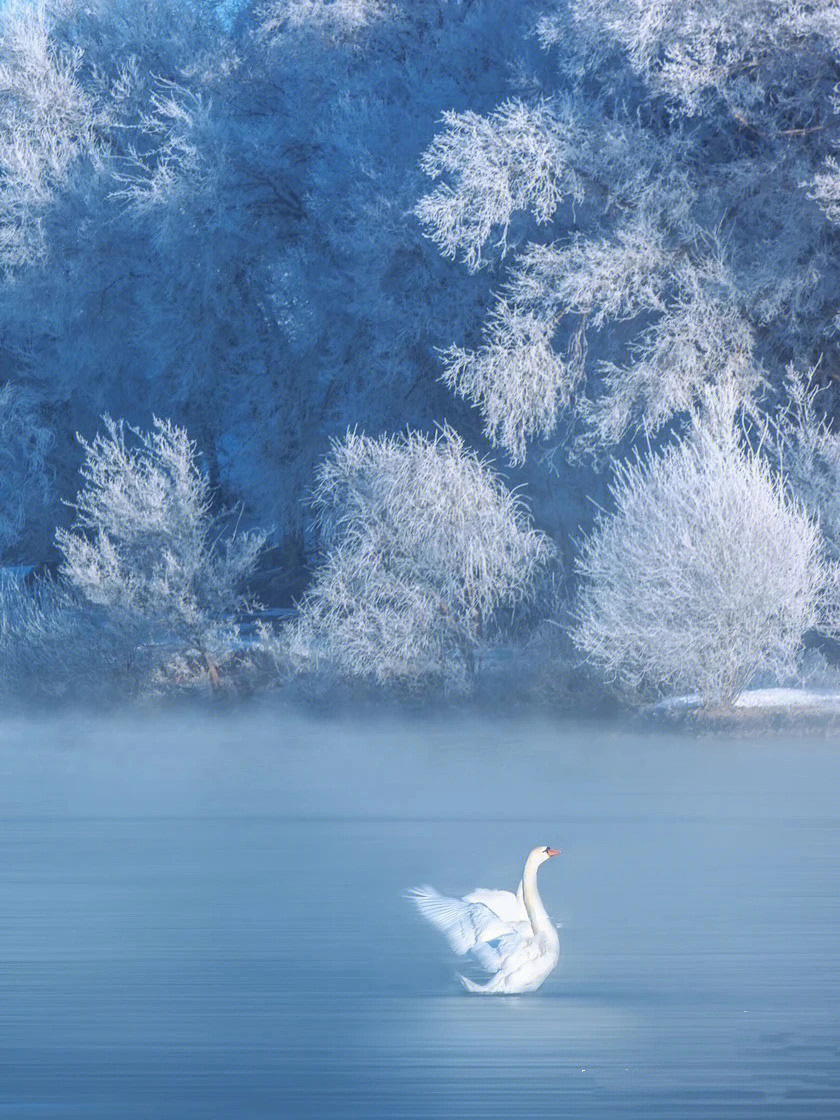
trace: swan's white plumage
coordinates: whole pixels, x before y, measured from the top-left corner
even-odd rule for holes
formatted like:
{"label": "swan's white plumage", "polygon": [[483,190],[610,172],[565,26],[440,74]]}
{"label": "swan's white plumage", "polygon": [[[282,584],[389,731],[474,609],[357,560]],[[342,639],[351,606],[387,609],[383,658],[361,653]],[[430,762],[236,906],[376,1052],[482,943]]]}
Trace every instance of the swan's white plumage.
{"label": "swan's white plumage", "polygon": [[528,916],[521,893],[517,894],[503,890],[478,888],[464,896],[463,902],[481,903],[486,906],[505,922],[511,923],[528,922]]}
{"label": "swan's white plumage", "polygon": [[452,898],[442,895],[429,885],[414,889],[409,893],[420,913],[445,934],[453,951],[460,955],[474,949],[477,944],[503,937],[513,932],[510,924],[505,922],[484,903]]}
{"label": "swan's white plumage", "polygon": [[408,895],[423,916],[444,933],[452,949],[459,955],[470,953],[479,965],[493,975],[485,985],[479,985],[461,975],[461,982],[470,992],[493,993],[516,993],[536,990],[559,961],[559,942],[556,930],[543,907],[536,885],[536,872],[540,864],[556,853],[554,849],[536,848],[529,854],[518,892],[477,888],[460,899],[444,896],[429,886],[413,889]]}

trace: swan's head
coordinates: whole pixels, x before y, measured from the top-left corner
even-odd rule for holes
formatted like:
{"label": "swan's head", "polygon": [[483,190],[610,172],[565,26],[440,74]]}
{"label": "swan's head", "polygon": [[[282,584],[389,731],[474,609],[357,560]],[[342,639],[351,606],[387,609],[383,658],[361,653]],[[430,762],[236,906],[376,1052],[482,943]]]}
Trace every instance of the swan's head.
{"label": "swan's head", "polygon": [[553,848],[548,846],[533,849],[528,858],[535,863],[539,865],[551,858],[562,854],[562,850]]}

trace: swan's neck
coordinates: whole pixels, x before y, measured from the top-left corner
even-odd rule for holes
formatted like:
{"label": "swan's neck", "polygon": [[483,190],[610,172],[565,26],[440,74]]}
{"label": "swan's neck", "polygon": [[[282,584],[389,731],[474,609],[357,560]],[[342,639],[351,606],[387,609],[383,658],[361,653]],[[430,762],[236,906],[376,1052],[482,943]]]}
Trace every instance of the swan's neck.
{"label": "swan's neck", "polygon": [[530,922],[535,934],[555,932],[550,918],[544,906],[537,887],[537,875],[538,863],[532,863],[530,858],[526,863],[520,888],[523,900]]}

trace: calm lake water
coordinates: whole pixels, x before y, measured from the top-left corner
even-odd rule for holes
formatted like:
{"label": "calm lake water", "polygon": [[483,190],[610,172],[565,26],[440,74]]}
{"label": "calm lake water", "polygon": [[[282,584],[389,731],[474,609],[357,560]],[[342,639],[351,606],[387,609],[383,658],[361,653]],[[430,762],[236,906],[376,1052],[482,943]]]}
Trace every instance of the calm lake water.
{"label": "calm lake water", "polygon": [[[509,1117],[829,1120],[840,1114],[840,745],[830,740],[693,738],[531,718],[318,718],[261,710],[213,717],[194,713],[0,721],[0,1118],[173,1120],[299,1117],[372,1118]],[[476,886],[515,888],[527,850],[540,843],[565,849],[539,873],[548,911],[561,923],[562,964],[537,994],[503,998],[470,997],[459,988],[446,943],[401,896],[405,888],[425,882],[459,895]]]}

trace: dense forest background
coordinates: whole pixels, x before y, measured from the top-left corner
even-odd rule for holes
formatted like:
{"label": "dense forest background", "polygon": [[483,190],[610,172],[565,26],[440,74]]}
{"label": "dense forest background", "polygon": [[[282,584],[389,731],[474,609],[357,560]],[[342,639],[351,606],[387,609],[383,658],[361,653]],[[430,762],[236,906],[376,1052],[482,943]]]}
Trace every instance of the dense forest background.
{"label": "dense forest background", "polygon": [[828,0],[284,0],[253,4],[186,0],[9,0],[0,13],[0,540],[3,567],[0,679],[8,692],[59,695],[251,681],[282,683],[314,677],[408,690],[472,691],[483,671],[518,673],[545,697],[603,688],[635,701],[684,690],[725,705],[752,681],[830,680],[840,620],[840,439],[834,432],[840,339],[840,3]]}

